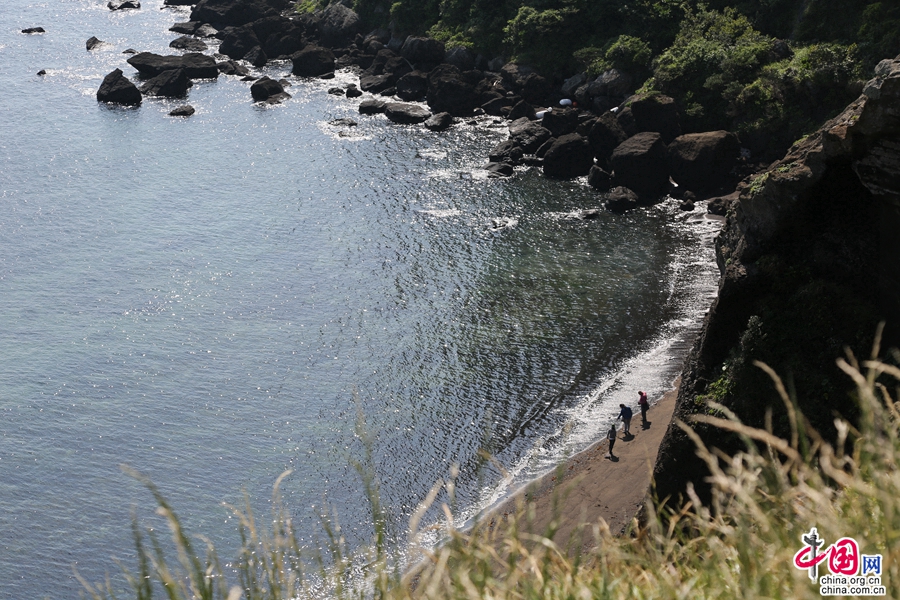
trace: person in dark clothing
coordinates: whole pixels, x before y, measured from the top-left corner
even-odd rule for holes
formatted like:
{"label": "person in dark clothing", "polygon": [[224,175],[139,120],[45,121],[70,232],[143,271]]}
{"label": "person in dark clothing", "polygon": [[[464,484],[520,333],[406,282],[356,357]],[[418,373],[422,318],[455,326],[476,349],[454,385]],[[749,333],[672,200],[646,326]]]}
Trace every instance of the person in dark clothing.
{"label": "person in dark clothing", "polygon": [[642,421],[642,425],[646,428],[647,422],[647,417],[646,417],[649,406],[648,397],[646,393],[642,391],[639,391],[639,401],[638,401],[640,408]]}
{"label": "person in dark clothing", "polygon": [[612,458],[614,457],[613,452],[613,448],[616,440],[617,434],[615,423],[612,423],[610,428],[607,434],[608,443],[609,445],[607,457]]}
{"label": "person in dark clothing", "polygon": [[624,428],[623,428],[625,435],[630,435],[630,425],[633,414],[632,409],[624,404],[620,404],[620,412],[617,418],[621,418],[624,424]]}

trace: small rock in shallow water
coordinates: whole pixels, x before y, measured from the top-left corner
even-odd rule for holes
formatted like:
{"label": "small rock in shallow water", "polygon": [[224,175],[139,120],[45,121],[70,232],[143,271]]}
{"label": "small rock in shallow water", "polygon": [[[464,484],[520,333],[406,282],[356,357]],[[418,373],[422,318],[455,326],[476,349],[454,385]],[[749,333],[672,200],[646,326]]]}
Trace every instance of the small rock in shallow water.
{"label": "small rock in shallow water", "polygon": [[114,11],[126,9],[140,9],[141,7],[140,3],[136,0],[115,0],[108,2],[107,6],[110,10]]}
{"label": "small rock in shallow water", "polygon": [[128,48],[121,53],[126,54],[137,54],[137,51],[132,48]]}
{"label": "small rock in shallow water", "polygon": [[104,42],[93,36],[86,41],[86,50],[89,51],[93,50],[98,47],[102,45]]}
{"label": "small rock in shallow water", "polygon": [[328,122],[329,125],[334,126],[342,126],[353,127],[358,125],[358,123],[352,119],[348,118],[339,118]]}
{"label": "small rock in shallow water", "polygon": [[180,50],[184,50],[194,52],[201,52],[208,49],[208,45],[202,41],[189,35],[184,35],[170,42],[169,47]]}
{"label": "small rock in shallow water", "polygon": [[26,28],[21,30],[21,33],[26,34],[34,34],[45,33],[45,30],[41,27],[32,27],[30,28]]}
{"label": "small rock in shallow water", "polygon": [[195,113],[195,109],[190,105],[183,105],[185,106],[178,107],[169,112],[169,116],[182,117],[187,117],[192,115]]}
{"label": "small rock in shallow water", "polygon": [[328,90],[328,94],[341,96],[345,94],[345,90],[341,88],[337,87],[333,87]]}

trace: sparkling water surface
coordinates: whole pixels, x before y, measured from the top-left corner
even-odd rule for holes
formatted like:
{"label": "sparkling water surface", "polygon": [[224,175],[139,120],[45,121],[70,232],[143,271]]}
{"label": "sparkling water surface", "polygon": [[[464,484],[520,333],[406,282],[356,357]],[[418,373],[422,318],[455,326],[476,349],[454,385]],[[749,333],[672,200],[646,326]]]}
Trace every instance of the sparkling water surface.
{"label": "sparkling water surface", "polygon": [[[138,109],[98,105],[94,96],[104,75],[117,67],[134,78],[123,49],[168,53],[172,22],[187,20],[188,9],[162,9],[162,0],[146,0],[141,10],[112,13],[101,0],[22,2],[0,14],[0,401],[0,598],[78,597],[73,566],[91,582],[118,576],[114,558],[132,565],[131,510],[154,525],[150,493],[119,469],[124,463],[153,478],[193,532],[208,535],[229,559],[237,543],[236,524],[222,502],[240,503],[243,489],[263,515],[276,477],[292,468],[281,489],[305,545],[316,547],[323,507],[336,512],[352,546],[370,539],[370,514],[353,462],[365,456],[355,428],[359,417],[372,437],[372,463],[395,534],[404,539],[406,521],[432,485],[459,464],[459,511],[462,520],[597,438],[624,401],[636,402],[638,388],[658,396],[674,379],[684,347],[716,289],[709,237],[716,225],[676,210],[671,202],[623,216],[604,214],[589,222],[572,218],[577,210],[597,207],[600,199],[583,181],[549,181],[537,170],[522,170],[509,180],[487,179],[479,168],[491,147],[506,137],[505,126],[487,117],[440,134],[357,114],[357,101],[326,94],[327,88],[355,80],[351,73],[338,73],[337,82],[291,78],[293,99],[272,108],[252,104],[248,83],[232,77],[196,82],[185,101],[146,99]],[[491,468],[479,474],[478,449],[486,445],[508,473]],[[169,110],[187,102],[198,110],[190,119],[167,117]],[[272,64],[263,73],[287,77],[289,64]],[[355,118],[358,127],[328,125],[341,116]],[[94,52],[84,48],[91,35],[107,42]],[[23,36],[20,29],[40,25],[47,33]]]}

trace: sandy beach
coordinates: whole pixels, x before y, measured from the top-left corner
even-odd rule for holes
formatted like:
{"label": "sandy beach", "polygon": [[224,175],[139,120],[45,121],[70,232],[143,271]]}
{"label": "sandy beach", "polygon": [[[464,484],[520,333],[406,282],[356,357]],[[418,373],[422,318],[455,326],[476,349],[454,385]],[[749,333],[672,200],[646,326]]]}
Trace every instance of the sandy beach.
{"label": "sandy beach", "polygon": [[558,528],[553,538],[558,543],[565,545],[573,544],[572,535],[580,525],[587,524],[581,542],[582,547],[594,545],[590,525],[596,524],[600,518],[604,519],[614,534],[621,532],[634,517],[645,500],[650,489],[651,478],[659,447],[673,414],[679,381],[675,381],[675,387],[651,404],[646,427],[642,426],[639,410],[635,410],[631,425],[631,436],[625,436],[620,423],[613,458],[607,457],[608,443],[605,439],[571,458],[555,470],[529,485],[497,508],[486,518],[486,522],[497,525],[516,512],[517,506],[524,501],[528,502],[525,523],[520,523],[520,530],[530,533],[545,534],[552,518],[559,517]]}

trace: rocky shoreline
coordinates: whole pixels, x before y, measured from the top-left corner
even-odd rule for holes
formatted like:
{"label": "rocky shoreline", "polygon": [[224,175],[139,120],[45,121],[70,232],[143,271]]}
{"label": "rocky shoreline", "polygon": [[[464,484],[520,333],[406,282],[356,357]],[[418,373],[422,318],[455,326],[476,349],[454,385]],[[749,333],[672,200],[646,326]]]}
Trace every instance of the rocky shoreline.
{"label": "rocky shoreline", "polygon": [[[697,198],[713,198],[712,210],[723,215],[731,198],[727,195],[742,176],[755,169],[734,133],[720,131],[683,134],[674,100],[659,94],[634,94],[633,77],[612,68],[593,79],[582,73],[557,84],[527,66],[478,55],[463,47],[446,48],[442,42],[429,38],[409,36],[400,39],[381,29],[364,34],[360,16],[340,2],[313,13],[297,13],[290,0],[203,0],[192,6],[189,21],[175,23],[169,30],[178,35],[169,45],[183,54],[164,56],[147,52],[134,53],[126,62],[138,71],[138,87],[119,68],[106,76],[97,93],[97,101],[135,106],[146,96],[185,98],[193,80],[235,76],[249,82],[252,101],[274,104],[289,100],[289,80],[254,76],[252,71],[275,61],[290,65],[292,76],[331,79],[336,70],[347,69],[359,74],[359,83],[330,89],[328,93],[354,98],[367,95],[358,106],[363,115],[384,114],[392,122],[443,131],[461,120],[487,116],[508,121],[509,138],[490,151],[485,168],[491,177],[510,177],[522,165],[541,169],[546,177],[564,179],[586,176],[606,209],[619,214],[672,196],[680,199],[683,210],[693,210]],[[192,106],[182,106],[171,113],[174,117],[192,114]],[[164,6],[186,6],[186,0],[165,0]],[[216,55],[202,53],[218,41]]]}

